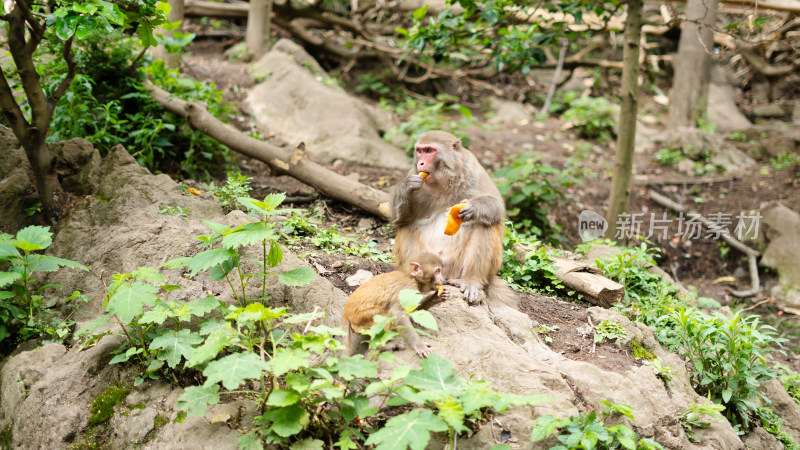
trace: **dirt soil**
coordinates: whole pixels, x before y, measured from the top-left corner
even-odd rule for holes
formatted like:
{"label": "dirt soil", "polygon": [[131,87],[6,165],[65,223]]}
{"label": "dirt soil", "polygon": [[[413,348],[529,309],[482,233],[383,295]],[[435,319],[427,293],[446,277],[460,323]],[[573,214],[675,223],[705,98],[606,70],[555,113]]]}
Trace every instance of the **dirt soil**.
{"label": "dirt soil", "polygon": [[[590,142],[590,150],[579,153],[575,145],[581,140],[558,119],[552,118],[543,121],[470,129],[471,149],[490,172],[501,166],[510,155],[533,150],[545,155],[543,161],[559,168],[569,168],[584,181],[568,190],[569,202],[551,211],[552,220],[562,226],[569,246],[580,243],[577,228],[577,215],[586,208],[603,213],[609,193],[614,154],[613,143]],[[631,193],[631,211],[660,214],[666,210],[649,200],[648,193],[651,188],[676,200],[682,199],[703,215],[718,212],[737,214],[755,212],[763,202],[781,199],[799,199],[800,191],[796,187],[795,168],[776,171],[764,160],[748,172],[724,182],[708,182],[680,174],[672,168],[656,164],[652,158],[658,147],[636,155],[634,172],[654,180],[681,180],[676,183],[635,184]],[[746,259],[734,250],[721,249],[719,240],[709,239],[679,240],[671,238],[677,231],[677,221],[672,221],[667,239],[651,238],[661,250],[659,265],[684,285],[696,287],[700,296],[712,297],[725,305],[754,303],[765,298],[739,300],[729,295],[730,290],[747,288],[748,279]],[[357,238],[361,244],[373,240],[378,250],[390,253],[394,234],[385,223],[347,204],[321,197],[311,188],[287,176],[274,177],[266,165],[256,160],[242,157],[237,161],[243,173],[253,178],[251,196],[258,198],[273,192],[287,192],[287,205],[307,209],[322,218],[325,228],[335,227],[344,235]],[[540,325],[559,328],[547,334],[549,346],[570,359],[592,362],[604,368],[620,372],[640,363],[610,343],[593,344],[593,334],[583,332],[588,323],[587,304],[521,293],[521,309]],[[227,61],[222,52],[234,41],[204,40],[191,45],[191,54],[184,59],[185,71],[198,79],[214,81],[217,88],[223,90],[225,99],[236,105],[242,104],[246,89],[252,85],[244,63]],[[348,294],[355,290],[344,280],[361,268],[376,274],[392,270],[391,264],[338,253],[328,253],[309,244],[294,250],[334,284]],[[357,174],[361,182],[386,191],[404,176],[404,172],[357,166],[339,161],[327,167],[342,174]],[[764,314],[767,322],[782,329],[785,324],[798,337],[796,318],[779,310],[767,301],[754,310]],[[666,110],[642,95],[640,110],[664,117]],[[791,351],[777,360],[800,372],[800,361]],[[241,113],[232,124],[247,132],[253,125],[249,117]],[[761,273],[764,293],[776,282],[773,274]],[[291,148],[277,136],[269,136],[270,143]],[[714,282],[721,277],[735,277],[736,283]],[[800,347],[800,338],[786,343],[789,349]]]}

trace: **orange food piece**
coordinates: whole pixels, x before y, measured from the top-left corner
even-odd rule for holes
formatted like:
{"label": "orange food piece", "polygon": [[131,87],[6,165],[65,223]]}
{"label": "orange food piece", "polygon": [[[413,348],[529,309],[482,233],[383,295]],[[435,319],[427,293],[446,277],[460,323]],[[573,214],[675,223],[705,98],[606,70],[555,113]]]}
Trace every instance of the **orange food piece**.
{"label": "orange food piece", "polygon": [[436,285],[437,291],[437,296],[441,296],[441,295],[444,291],[443,287],[440,285]]}
{"label": "orange food piece", "polygon": [[188,191],[188,192],[196,196],[198,196],[202,194],[202,192],[197,189],[193,188],[190,188],[186,190]]}
{"label": "orange food piece", "polygon": [[423,178],[424,181],[430,174],[427,172],[419,172],[419,174],[418,175]]}
{"label": "orange food piece", "polygon": [[459,218],[459,214],[462,209],[467,206],[467,203],[462,203],[452,206],[448,212],[447,219],[447,223],[443,234],[447,235],[452,236],[458,231],[463,220]]}

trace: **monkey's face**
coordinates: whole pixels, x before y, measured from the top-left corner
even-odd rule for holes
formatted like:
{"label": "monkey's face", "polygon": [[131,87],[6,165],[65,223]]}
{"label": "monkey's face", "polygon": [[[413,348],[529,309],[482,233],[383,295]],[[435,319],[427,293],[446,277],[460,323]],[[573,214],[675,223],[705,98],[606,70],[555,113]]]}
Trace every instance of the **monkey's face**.
{"label": "monkey's face", "polygon": [[442,265],[438,265],[434,267],[434,268],[432,276],[433,284],[436,285],[444,285],[445,281],[443,276]]}
{"label": "monkey's face", "polygon": [[436,168],[437,157],[439,150],[438,146],[434,144],[425,144],[417,143],[415,146],[415,156],[416,170],[419,172],[433,173]]}

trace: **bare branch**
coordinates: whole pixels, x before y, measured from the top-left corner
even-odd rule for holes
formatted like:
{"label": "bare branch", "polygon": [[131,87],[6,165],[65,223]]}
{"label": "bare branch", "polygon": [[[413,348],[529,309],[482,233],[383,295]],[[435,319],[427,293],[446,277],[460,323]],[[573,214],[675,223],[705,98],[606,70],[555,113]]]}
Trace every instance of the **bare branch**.
{"label": "bare branch", "polygon": [[71,84],[76,74],[76,63],[71,52],[74,36],[68,39],[64,44],[63,53],[63,57],[67,64],[67,74],[53,93],[48,99],[48,112],[50,117],[51,117],[59,101]]}

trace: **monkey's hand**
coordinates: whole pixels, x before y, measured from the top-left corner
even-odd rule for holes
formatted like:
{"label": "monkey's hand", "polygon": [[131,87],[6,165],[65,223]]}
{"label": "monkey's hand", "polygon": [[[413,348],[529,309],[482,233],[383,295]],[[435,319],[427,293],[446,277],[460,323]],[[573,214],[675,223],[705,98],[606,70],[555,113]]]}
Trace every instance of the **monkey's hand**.
{"label": "monkey's hand", "polygon": [[482,288],[481,283],[477,281],[456,279],[448,280],[448,283],[459,288],[463,293],[465,298],[470,305],[474,305],[478,302]]}
{"label": "monkey's hand", "polygon": [[465,199],[460,203],[466,203],[466,205],[460,210],[459,214],[459,218],[463,221],[469,221],[475,219],[476,215],[476,210],[473,206],[469,201]]}
{"label": "monkey's hand", "polygon": [[405,189],[409,191],[413,191],[417,190],[421,188],[425,180],[421,176],[417,174],[411,174],[406,178],[405,183]]}
{"label": "monkey's hand", "polygon": [[419,340],[414,347],[414,349],[420,358],[425,358],[432,353],[432,349],[430,345]]}

